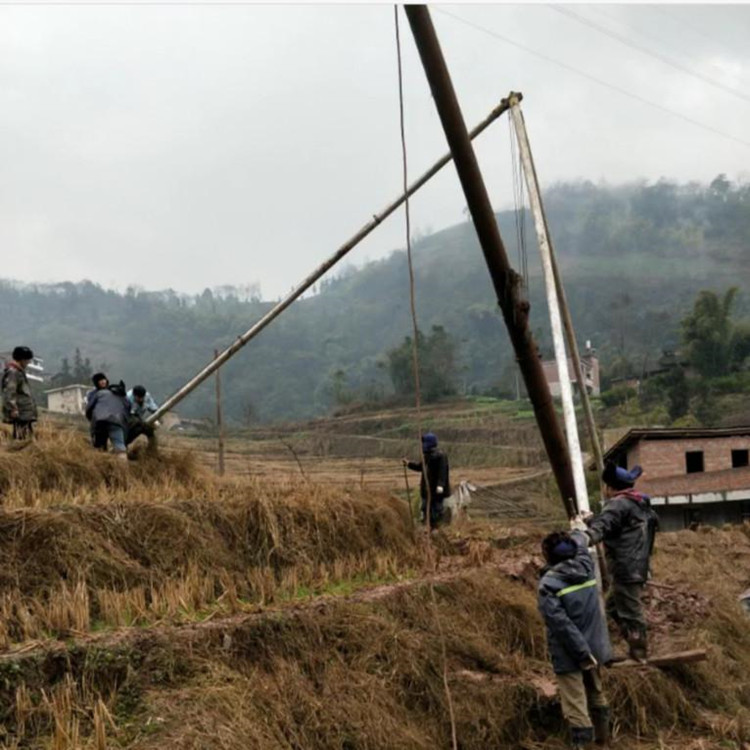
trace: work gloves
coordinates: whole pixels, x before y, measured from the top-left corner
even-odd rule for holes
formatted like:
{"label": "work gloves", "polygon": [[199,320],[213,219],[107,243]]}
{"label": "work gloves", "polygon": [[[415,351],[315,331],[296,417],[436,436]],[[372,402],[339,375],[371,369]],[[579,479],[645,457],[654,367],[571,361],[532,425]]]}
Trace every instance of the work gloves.
{"label": "work gloves", "polygon": [[579,664],[581,671],[588,671],[595,670],[599,666],[597,661],[595,657],[591,654],[589,654],[586,660],[585,660]]}
{"label": "work gloves", "polygon": [[585,532],[588,528],[581,514],[578,514],[570,519],[570,526],[571,530]]}

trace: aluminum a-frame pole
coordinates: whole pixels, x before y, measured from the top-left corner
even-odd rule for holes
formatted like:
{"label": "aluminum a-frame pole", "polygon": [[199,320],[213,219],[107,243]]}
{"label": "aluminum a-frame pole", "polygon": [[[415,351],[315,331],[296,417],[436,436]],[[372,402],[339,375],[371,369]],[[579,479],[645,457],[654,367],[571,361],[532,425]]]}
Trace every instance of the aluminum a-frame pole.
{"label": "aluminum a-frame pole", "polygon": [[576,493],[577,508],[579,512],[588,512],[590,507],[578,431],[562,321],[553,265],[551,243],[544,215],[540,191],[523,115],[517,103],[512,103],[510,113],[516,133],[522,165],[529,194],[530,205],[534,220],[542,262],[545,289],[549,311],[555,357],[558,374],[567,440],[572,462]]}
{"label": "aluminum a-frame pole", "polygon": [[580,353],[565,290],[559,268],[542,200],[522,110],[520,106],[520,100],[514,102],[511,94],[511,114],[519,140],[523,138],[531,166],[530,174],[533,178],[539,199],[540,214],[549,253],[550,262],[567,343],[579,390],[585,420],[600,481],[604,467],[603,452],[583,371]]}

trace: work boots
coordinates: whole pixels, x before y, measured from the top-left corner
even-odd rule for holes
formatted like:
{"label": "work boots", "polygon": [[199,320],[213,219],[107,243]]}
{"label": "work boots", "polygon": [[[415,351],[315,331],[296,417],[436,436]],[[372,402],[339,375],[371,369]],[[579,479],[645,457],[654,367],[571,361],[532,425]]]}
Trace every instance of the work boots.
{"label": "work boots", "polygon": [[594,740],[594,729],[590,727],[571,727],[571,747],[577,750],[582,750],[590,746],[590,745]]}
{"label": "work boots", "polygon": [[646,662],[648,657],[647,636],[645,632],[640,630],[630,630],[627,635],[627,640],[629,648],[629,655],[631,659],[640,662]]}
{"label": "work boots", "polygon": [[590,711],[592,722],[594,726],[594,738],[597,745],[606,745],[610,738],[610,708],[607,706],[593,706]]}

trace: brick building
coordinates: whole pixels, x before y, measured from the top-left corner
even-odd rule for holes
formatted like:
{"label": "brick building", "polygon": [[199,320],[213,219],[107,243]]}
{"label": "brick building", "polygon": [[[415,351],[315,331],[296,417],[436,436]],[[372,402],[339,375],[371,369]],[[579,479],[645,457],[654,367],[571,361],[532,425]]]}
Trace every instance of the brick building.
{"label": "brick building", "polygon": [[606,452],[605,459],[614,461],[625,468],[640,464],[644,472],[636,487],[652,497],[652,504],[659,515],[662,530],[675,530],[688,527],[695,522],[715,525],[750,521],[750,427],[735,428],[631,429]]}

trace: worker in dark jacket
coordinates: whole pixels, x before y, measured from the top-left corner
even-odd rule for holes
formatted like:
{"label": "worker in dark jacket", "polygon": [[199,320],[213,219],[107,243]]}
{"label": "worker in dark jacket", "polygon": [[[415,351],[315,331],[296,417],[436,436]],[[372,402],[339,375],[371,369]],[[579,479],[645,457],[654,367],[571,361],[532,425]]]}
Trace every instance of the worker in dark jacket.
{"label": "worker in dark jacket", "polygon": [[108,441],[112,444],[112,451],[123,459],[127,459],[126,438],[126,432],[130,408],[126,395],[125,385],[122,381],[115,385],[110,385],[106,375],[97,372],[92,379],[96,388],[87,395],[86,416],[91,423],[92,441],[95,448],[106,452]]}
{"label": "worker in dark jacket", "polygon": [[451,495],[449,472],[449,464],[447,456],[438,449],[438,441],[436,435],[430,431],[422,435],[422,452],[426,468],[423,472],[423,461],[413,462],[403,458],[403,463],[410,469],[421,473],[420,491],[421,501],[421,519],[424,524],[427,517],[427,508],[429,501],[430,513],[429,524],[431,528],[437,527],[444,518],[444,500]]}
{"label": "worker in dark jacket", "polygon": [[602,687],[600,666],[611,661],[612,655],[606,621],[600,606],[594,563],[588,551],[588,540],[586,534],[578,529],[570,533],[556,532],[549,535],[542,541],[542,549],[547,565],[542,574],[538,589],[539,608],[546,625],[548,649],[557,681],[564,716],[570,727],[573,747],[580,748],[595,740],[602,745],[608,740],[610,713],[607,699]]}
{"label": "worker in dark jacket", "polygon": [[34,356],[32,350],[25,346],[16,346],[12,353],[12,359],[3,370],[1,385],[3,406],[3,421],[13,425],[13,438],[17,440],[25,440],[33,437],[33,426],[37,419],[37,407],[27,378],[26,371]]}
{"label": "worker in dark jacket", "polygon": [[601,514],[587,520],[590,544],[604,543],[608,570],[612,580],[612,587],[607,604],[607,612],[617,624],[628,643],[631,658],[644,662],[648,656],[647,641],[647,627],[642,600],[644,588],[649,576],[650,561],[659,520],[650,506],[650,497],[634,490],[635,482],[642,473],[641,467],[637,466],[630,471],[608,462],[603,473],[607,499]]}

